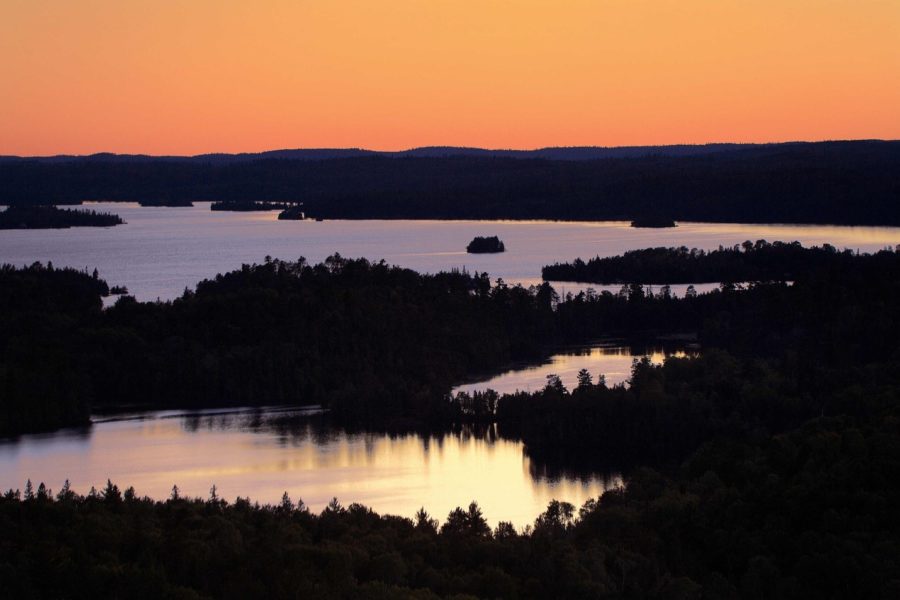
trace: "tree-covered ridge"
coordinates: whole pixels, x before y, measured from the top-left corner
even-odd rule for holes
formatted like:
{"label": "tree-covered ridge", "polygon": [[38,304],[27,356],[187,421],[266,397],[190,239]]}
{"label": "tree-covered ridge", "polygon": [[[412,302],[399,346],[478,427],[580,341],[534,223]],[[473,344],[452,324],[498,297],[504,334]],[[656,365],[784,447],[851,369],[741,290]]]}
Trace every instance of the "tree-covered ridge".
{"label": "tree-covered ridge", "polygon": [[[106,285],[85,274],[33,267],[20,273],[7,266],[2,294],[7,308],[0,315],[0,414],[0,432],[13,433],[65,425],[56,415],[78,415],[68,423],[85,422],[89,408],[114,408],[122,403],[185,408],[233,405],[322,404],[339,420],[364,424],[446,424],[470,418],[463,407],[444,398],[452,386],[472,375],[495,371],[515,360],[540,357],[556,342],[579,342],[611,335],[642,342],[662,336],[690,336],[706,349],[721,348],[738,357],[777,359],[805,374],[804,384],[816,386],[844,374],[839,368],[863,366],[894,355],[900,335],[893,299],[900,296],[900,254],[887,250],[868,257],[827,252],[825,265],[810,269],[791,286],[779,284],[752,285],[748,290],[729,285],[712,293],[675,298],[663,288],[655,294],[634,283],[618,293],[584,293],[558,301],[548,284],[528,290],[489,282],[485,274],[445,273],[428,276],[378,263],[333,257],[321,265],[271,260],[204,281],[172,303],[140,303],[126,296],[105,312],[99,305]],[[80,281],[77,293],[66,293],[70,278]]]}
{"label": "tree-covered ridge", "polygon": [[595,257],[586,262],[579,258],[569,263],[557,263],[542,268],[543,279],[550,281],[574,281],[607,284],[614,283],[642,283],[667,284],[774,281],[792,281],[803,277],[807,273],[819,271],[824,268],[846,269],[849,264],[881,260],[868,254],[861,257],[851,249],[840,251],[828,244],[804,248],[798,241],[770,243],[763,239],[752,242],[748,240],[742,244],[710,251],[684,247],[661,247],[627,251],[623,255],[608,257]]}
{"label": "tree-covered ridge", "polygon": [[101,310],[100,294],[91,277],[83,274],[80,291],[67,301],[69,282],[58,272],[36,266],[23,272],[7,267],[2,293],[8,308],[0,314],[0,389],[7,390],[0,399],[0,433],[57,427],[67,423],[43,416],[78,410],[74,423],[86,421],[88,407],[113,407],[122,403],[179,407],[282,404],[323,404],[337,417],[350,421],[444,420],[443,394],[469,373],[493,370],[513,360],[536,357],[555,335],[549,285],[533,291],[489,283],[486,275],[455,273],[424,275],[384,264],[333,256],[321,265],[270,260],[201,282],[172,303],[141,303],[124,296],[111,309]]}
{"label": "tree-covered ridge", "polygon": [[859,141],[768,145],[726,148],[719,152],[689,156],[641,154],[636,157],[589,160],[518,159],[495,156],[428,156],[399,158],[360,156],[322,160],[292,160],[273,155],[243,162],[102,157],[53,161],[19,159],[0,161],[0,204],[72,203],[95,199],[173,204],[195,201],[303,201],[306,212],[318,218],[499,219],[633,220],[663,214],[676,221],[900,225],[900,203],[896,202],[900,181],[900,142]]}
{"label": "tree-covered ridge", "polygon": [[54,206],[22,206],[14,205],[0,212],[0,229],[58,229],[74,227],[107,227],[125,223],[118,215],[90,210],[61,209]]}
{"label": "tree-covered ridge", "polygon": [[97,276],[69,269],[56,269],[51,265],[36,264],[21,269],[6,265],[0,266],[0,436],[36,428],[48,429],[89,423],[90,410],[88,399],[77,392],[86,377],[81,360],[72,350],[77,347],[84,315],[99,314],[102,306],[101,297],[109,294],[108,285]]}

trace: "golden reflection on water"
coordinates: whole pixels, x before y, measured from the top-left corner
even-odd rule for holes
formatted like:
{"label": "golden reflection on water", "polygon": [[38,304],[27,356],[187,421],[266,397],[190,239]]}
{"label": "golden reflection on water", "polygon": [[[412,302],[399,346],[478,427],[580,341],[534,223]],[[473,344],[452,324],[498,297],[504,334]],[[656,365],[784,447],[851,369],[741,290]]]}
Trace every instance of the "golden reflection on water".
{"label": "golden reflection on water", "polygon": [[477,500],[492,525],[503,519],[521,526],[531,523],[553,498],[579,505],[622,481],[617,477],[565,475],[549,479],[524,455],[522,443],[497,438],[459,433],[436,436],[365,434],[349,434],[332,430],[320,431],[309,422],[285,428],[253,425],[253,419],[240,414],[193,417],[180,416],[100,422],[81,435],[71,432],[25,437],[17,441],[0,444],[0,488],[22,488],[27,477],[57,489],[67,477],[76,490],[85,494],[92,485],[100,489],[108,478],[122,487],[134,486],[138,494],[164,499],[176,483],[183,495],[205,497],[214,483],[220,496],[232,501],[238,495],[264,503],[277,503],[285,490],[294,500],[301,499],[315,511],[321,510],[333,496],[345,504],[360,502],[379,512],[411,517],[420,506],[442,520],[452,508]]}
{"label": "golden reflection on water", "polygon": [[599,375],[604,375],[608,386],[624,383],[629,379],[633,361],[646,355],[655,364],[662,363],[667,356],[686,356],[685,350],[667,350],[663,348],[655,348],[636,351],[624,346],[596,346],[587,348],[576,348],[554,355],[546,362],[539,365],[525,366],[514,369],[485,380],[460,386],[454,389],[454,393],[458,391],[472,392],[478,390],[493,389],[500,393],[512,393],[516,391],[534,391],[544,388],[547,374],[557,374],[570,391],[577,385],[576,375],[583,367],[593,375],[595,383]]}

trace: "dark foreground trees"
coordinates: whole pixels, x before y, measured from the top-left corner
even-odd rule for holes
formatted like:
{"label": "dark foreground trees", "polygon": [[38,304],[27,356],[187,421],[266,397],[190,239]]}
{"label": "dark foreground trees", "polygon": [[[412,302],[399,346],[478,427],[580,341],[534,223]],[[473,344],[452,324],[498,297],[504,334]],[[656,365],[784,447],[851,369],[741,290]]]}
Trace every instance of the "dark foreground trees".
{"label": "dark foreground trees", "polygon": [[[487,278],[456,274],[430,276],[334,257],[321,266],[271,261],[218,277],[170,304],[123,302],[103,313],[98,306],[105,284],[90,275],[39,267],[0,270],[4,391],[14,387],[22,367],[31,369],[35,380],[48,373],[87,375],[30,401],[67,403],[69,393],[155,390],[193,389],[203,399],[221,401],[223,391],[259,389],[270,393],[302,376],[320,387],[338,415],[418,409],[447,418],[497,422],[502,435],[521,436],[530,455],[571,465],[631,462],[625,486],[579,509],[554,501],[527,532],[500,523],[491,531],[477,505],[455,510],[440,524],[423,511],[413,521],[335,502],[316,516],[285,499],[278,507],[184,499],[175,491],[168,502],[145,501],[111,483],[84,499],[64,488],[54,501],[46,487],[31,485],[0,500],[0,590],[18,597],[532,598],[893,598],[900,594],[900,436],[900,256],[884,251],[870,258],[840,255],[797,276],[793,285],[725,286],[713,293],[680,299],[632,284],[618,294],[580,294],[555,305],[548,288],[528,290],[488,285]],[[670,359],[662,366],[638,362],[629,388],[611,388],[584,372],[571,392],[554,379],[542,392],[505,396],[487,394],[447,401],[423,391],[467,369],[541,346],[535,341],[613,331],[642,336],[692,330],[703,346],[700,357]],[[273,370],[263,360],[286,356]]]}
{"label": "dark foreground trees", "polygon": [[461,273],[421,275],[408,270],[333,256],[321,265],[271,260],[207,280],[172,303],[141,303],[124,296],[112,308],[102,311],[100,297],[107,285],[88,275],[34,266],[24,270],[4,267],[0,284],[0,435],[85,423],[88,410],[123,405],[190,407],[281,404],[322,404],[343,422],[444,421],[448,405],[443,398],[452,385],[469,374],[493,370],[513,360],[537,357],[555,336],[549,286],[540,291],[490,284],[486,276]]}
{"label": "dark foreground trees", "polygon": [[818,418],[787,434],[743,440],[721,439],[707,444],[670,475],[643,468],[630,475],[626,489],[609,492],[579,508],[553,501],[525,532],[502,522],[491,531],[476,505],[453,510],[441,524],[421,510],[413,519],[378,515],[358,504],[345,508],[335,500],[318,515],[286,497],[277,507],[259,507],[242,498],[230,505],[213,495],[207,501],[174,497],[157,503],[111,484],[82,498],[65,487],[55,497],[41,484],[26,495],[10,491],[0,502],[0,587],[11,597],[354,598],[894,598],[900,590],[900,450],[897,406],[869,418]]}

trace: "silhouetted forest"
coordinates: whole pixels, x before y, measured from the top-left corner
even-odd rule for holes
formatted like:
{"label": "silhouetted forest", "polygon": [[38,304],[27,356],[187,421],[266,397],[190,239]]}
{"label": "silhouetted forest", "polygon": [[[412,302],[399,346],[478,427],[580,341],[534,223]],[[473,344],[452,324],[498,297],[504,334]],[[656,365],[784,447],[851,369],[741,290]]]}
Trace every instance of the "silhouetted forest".
{"label": "silhouetted forest", "polygon": [[447,406],[442,396],[466,374],[494,370],[511,361],[538,357],[556,336],[549,284],[533,291],[502,285],[492,287],[486,275],[459,273],[428,275],[363,260],[348,260],[336,255],[319,265],[271,260],[204,281],[172,303],[140,303],[125,295],[109,310],[101,310],[101,294],[109,290],[87,274],[35,265],[25,269],[3,268],[0,310],[0,433],[6,434],[84,422],[90,409],[126,404],[183,407],[293,403],[325,405],[343,421],[444,420]]}
{"label": "silhouetted forest", "polygon": [[[319,515],[285,493],[280,505],[260,507],[243,498],[228,504],[212,490],[208,499],[185,499],[173,488],[172,498],[158,503],[112,484],[83,498],[65,485],[55,494],[42,484],[7,493],[0,501],[0,585],[10,597],[249,598],[709,598],[895,598],[900,592],[900,520],[900,453],[898,388],[883,388],[863,416],[817,417],[789,433],[710,441],[671,473],[642,468],[631,474],[624,489],[609,492],[579,508],[555,500],[525,531],[501,522],[492,531],[477,504],[453,510],[441,523],[423,509],[413,517],[381,516],[358,504],[343,507],[336,498]],[[866,405],[862,389],[857,400]]]}
{"label": "silhouetted forest", "polygon": [[[94,275],[42,266],[0,269],[0,383],[5,428],[49,427],[86,418],[88,404],[138,401],[193,406],[209,403],[327,400],[338,418],[366,420],[382,413],[439,422],[495,422],[502,436],[522,438],[530,455],[548,462],[647,465],[629,470],[625,486],[579,508],[553,501],[526,531],[501,522],[492,531],[477,505],[452,511],[441,523],[422,511],[411,520],[333,502],[319,515],[286,497],[280,506],[259,507],[244,498],[227,504],[213,492],[207,500],[174,497],[160,503],[111,484],[82,498],[66,486],[57,493],[33,484],[0,498],[0,587],[15,597],[128,597],[565,598],[893,598],[900,592],[900,436],[900,254],[888,249],[867,257],[821,249],[799,255],[809,260],[792,283],[728,284],[711,293],[674,298],[666,288],[653,291],[633,282],[616,294],[588,292],[557,299],[547,285],[529,290],[490,283],[484,274],[450,273],[427,276],[377,263],[333,257],[319,266],[270,260],[216,277],[171,303],[140,303],[124,298],[108,311],[99,309],[107,285]],[[551,376],[545,389],[531,394],[438,395],[464,374],[539,352],[553,342],[602,335],[693,337],[703,346],[698,357],[636,362],[629,386],[612,387],[584,371],[572,391]]]}
{"label": "silhouetted forest", "polygon": [[56,229],[74,227],[106,227],[123,224],[123,220],[117,215],[89,210],[60,209],[54,206],[11,206],[0,212],[0,229]]}
{"label": "silhouetted forest", "polygon": [[231,211],[242,212],[265,211],[281,211],[291,207],[291,203],[274,202],[238,201],[230,202],[213,202],[210,206],[211,210],[216,211]]}
{"label": "silhouetted forest", "polygon": [[628,251],[619,256],[591,258],[586,262],[579,258],[569,263],[559,263],[542,268],[543,279],[550,281],[574,281],[606,284],[639,282],[661,284],[780,281],[792,281],[807,272],[829,268],[842,269],[880,259],[869,255],[858,256],[848,249],[841,251],[830,245],[805,248],[798,242],[779,242],[769,243],[765,240],[748,241],[740,245],[711,251],[684,247],[662,247]]}
{"label": "silhouetted forest", "polygon": [[794,284],[725,285],[711,293],[674,298],[665,287],[655,293],[638,284],[625,285],[618,294],[589,292],[569,296],[557,306],[556,314],[561,337],[616,335],[641,341],[680,333],[685,340],[693,333],[704,350],[697,357],[667,359],[664,365],[636,362],[629,386],[608,387],[584,372],[577,389],[567,391],[556,377],[542,391],[499,396],[493,392],[459,396],[453,400],[460,413],[473,419],[499,422],[502,434],[522,438],[530,454],[552,460],[554,455],[608,457],[630,464],[683,457],[703,442],[721,435],[731,439],[787,431],[816,416],[857,416],[873,409],[882,397],[900,400],[900,314],[896,309],[896,298],[900,296],[900,254],[889,250],[866,256],[817,250],[807,269],[797,274]]}
{"label": "silhouetted forest", "polygon": [[736,146],[725,146],[697,154],[643,152],[593,160],[562,160],[559,154],[536,155],[556,158],[513,158],[500,154],[448,155],[437,151],[391,157],[380,155],[326,154],[346,157],[304,161],[277,153],[232,160],[97,156],[82,159],[0,159],[0,204],[70,203],[96,199],[172,204],[181,201],[304,201],[306,213],[323,218],[418,218],[632,220],[663,215],[680,221],[821,223],[900,225],[900,142],[859,141]]}
{"label": "silhouetted forest", "polygon": [[[445,423],[471,419],[471,409],[443,397],[454,384],[474,374],[494,371],[516,360],[540,358],[556,343],[574,343],[615,335],[637,344],[667,337],[700,341],[705,356],[686,361],[701,373],[717,348],[753,365],[727,371],[733,386],[754,377],[761,361],[768,361],[766,368],[790,373],[786,361],[810,379],[788,379],[793,386],[819,386],[830,378],[855,382],[857,376],[843,371],[893,356],[899,336],[893,300],[900,295],[900,254],[888,250],[867,256],[786,246],[811,259],[792,284],[725,285],[712,293],[674,298],[664,286],[655,292],[632,283],[617,293],[582,293],[559,300],[548,283],[532,289],[490,283],[486,274],[448,273],[425,275],[383,264],[334,256],[321,265],[271,260],[207,280],[172,303],[139,303],[127,295],[102,311],[100,296],[109,292],[105,283],[88,274],[36,265],[25,269],[4,268],[0,315],[0,389],[4,389],[0,428],[5,433],[57,427],[67,422],[56,415],[75,415],[71,422],[84,422],[90,407],[109,408],[120,404],[181,407],[277,404],[323,404],[339,420],[350,423]],[[479,420],[499,418],[512,432],[515,412],[522,413],[530,399],[522,398],[516,410],[502,402]],[[642,391],[639,383],[626,390],[595,390],[599,398],[637,408],[628,398]],[[646,366],[648,382],[664,388],[677,373],[675,361],[657,374],[656,367]],[[784,428],[822,408],[815,403],[777,425]],[[578,411],[559,410],[558,417],[578,425]],[[560,444],[578,446],[585,436],[564,434]],[[680,394],[694,384],[689,380],[670,387]],[[727,419],[727,406],[720,414],[702,413],[708,418]],[[530,449],[557,444],[532,439]],[[556,408],[565,405],[555,399],[544,403]],[[53,301],[31,302],[38,294]],[[541,424],[551,417],[540,415],[533,422]],[[678,411],[685,420],[693,413]]]}

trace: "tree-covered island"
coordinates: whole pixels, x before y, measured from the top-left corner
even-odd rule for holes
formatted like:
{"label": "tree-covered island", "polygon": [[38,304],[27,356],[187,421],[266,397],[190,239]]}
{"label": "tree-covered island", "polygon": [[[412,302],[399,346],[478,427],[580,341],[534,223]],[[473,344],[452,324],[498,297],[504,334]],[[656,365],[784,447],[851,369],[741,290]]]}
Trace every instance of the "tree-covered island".
{"label": "tree-covered island", "polygon": [[74,227],[109,227],[125,223],[118,215],[90,210],[68,209],[51,206],[33,205],[35,206],[11,206],[0,212],[0,229],[60,229]]}
{"label": "tree-covered island", "polygon": [[501,253],[505,251],[505,246],[498,236],[483,237],[477,236],[467,245],[466,249],[467,253],[471,253],[475,254],[482,253]]}

